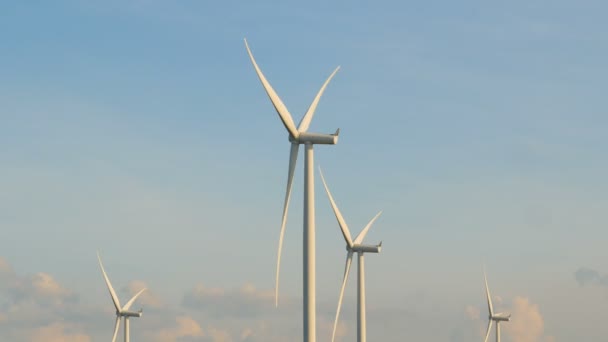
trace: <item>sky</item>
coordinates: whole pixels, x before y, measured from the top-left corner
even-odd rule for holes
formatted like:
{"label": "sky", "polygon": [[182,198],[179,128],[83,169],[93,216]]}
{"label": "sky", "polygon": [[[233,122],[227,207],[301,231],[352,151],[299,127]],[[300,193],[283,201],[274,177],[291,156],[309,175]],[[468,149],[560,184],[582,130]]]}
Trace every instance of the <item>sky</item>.
{"label": "sky", "polygon": [[[354,235],[380,210],[384,210],[365,242],[384,242],[381,254],[366,256],[368,340],[481,341],[487,321],[483,276],[484,263],[496,309],[513,313],[512,321],[503,325],[503,342],[601,341],[608,332],[607,326],[595,324],[608,304],[608,251],[605,247],[608,204],[605,81],[608,77],[607,3],[600,1],[420,2],[383,0],[372,2],[279,1],[221,2],[136,0],[82,1],[63,0],[50,2],[0,2],[0,339],[15,341],[97,341],[111,339],[114,310],[97,263],[96,250],[101,254],[106,270],[123,302],[145,285],[148,289],[133,308],[143,308],[144,316],[131,322],[132,341],[283,341],[301,339],[303,153],[297,166],[282,260],[280,306],[274,309],[274,274],[289,151],[287,134],[255,74],[243,43],[246,37],[260,67],[298,122],[329,73],[342,66],[321,100],[309,130],[326,134],[341,129],[338,145],[315,147],[315,162],[322,167],[329,186]],[[316,190],[318,341],[330,340],[345,259],[345,245],[318,176]],[[352,340],[356,333],[356,285],[351,271],[337,340]]]}

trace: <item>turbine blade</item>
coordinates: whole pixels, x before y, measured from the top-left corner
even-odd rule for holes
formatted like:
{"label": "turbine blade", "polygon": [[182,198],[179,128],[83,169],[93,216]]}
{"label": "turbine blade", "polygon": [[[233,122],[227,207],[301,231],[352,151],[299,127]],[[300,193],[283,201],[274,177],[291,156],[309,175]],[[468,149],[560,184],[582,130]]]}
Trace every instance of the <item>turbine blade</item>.
{"label": "turbine blade", "polygon": [[342,285],[339,297],[338,305],[332,334],[332,342],[334,342],[335,336],[336,331],[340,312],[345,288],[347,281],[350,268],[352,261],[352,255],[353,255],[352,251],[349,251],[347,255]]}
{"label": "turbine blade", "polygon": [[380,211],[373,217],[365,227],[359,234],[356,238],[354,242],[354,244],[361,244],[364,238],[371,227],[372,225],[382,213],[382,211]]}
{"label": "turbine blade", "polygon": [[116,342],[115,341],[117,337],[118,332],[120,323],[120,316],[117,316],[116,319],[115,325],[114,332],[112,340],[112,342]]}
{"label": "turbine blade", "polygon": [[324,92],[327,86],[331,80],[340,68],[339,65],[332,73],[325,82],[319,91],[299,124],[298,129],[299,132],[306,132],[308,129],[315,112],[320,99]]}
{"label": "turbine blade", "polygon": [[319,166],[319,170],[323,184],[331,204],[333,210],[339,224],[339,226],[342,232],[346,242],[349,247],[353,247],[353,243],[349,229],[344,219],[333,198],[324,178],[321,168]]}
{"label": "turbine blade", "polygon": [[493,320],[490,320],[488,326],[486,336],[484,340],[484,342],[487,342],[489,337],[492,325]]}
{"label": "turbine blade", "polygon": [[484,276],[486,293],[489,312],[490,317],[492,317],[494,315],[492,302],[490,293],[487,280],[487,277],[484,268]]}
{"label": "turbine blade", "polygon": [[256,62],[245,38],[245,45],[248,52],[250,58],[258,76],[264,88],[274,107],[282,121],[284,125],[290,134],[293,138],[297,138],[299,134],[296,128],[293,120],[291,115],[284,104],[270,84],[265,77]]}
{"label": "turbine blade", "polygon": [[97,254],[99,262],[102,272],[104,278],[109,291],[113,302],[115,307],[117,311],[120,311],[120,302],[112,286],[103,266],[99,253],[97,251]]}
{"label": "turbine blade", "polygon": [[126,311],[130,309],[131,306],[138,297],[139,296],[147,289],[145,288],[143,288],[130,299],[125,305],[122,309],[122,310]]}
{"label": "turbine blade", "polygon": [[278,250],[277,257],[277,263],[275,285],[275,307],[278,307],[279,279],[281,257],[282,251],[282,247],[285,230],[288,211],[289,204],[293,181],[293,178],[297,161],[299,147],[299,143],[292,143],[290,151],[290,157],[289,164],[287,185],[285,198],[284,203],[283,213],[280,233]]}

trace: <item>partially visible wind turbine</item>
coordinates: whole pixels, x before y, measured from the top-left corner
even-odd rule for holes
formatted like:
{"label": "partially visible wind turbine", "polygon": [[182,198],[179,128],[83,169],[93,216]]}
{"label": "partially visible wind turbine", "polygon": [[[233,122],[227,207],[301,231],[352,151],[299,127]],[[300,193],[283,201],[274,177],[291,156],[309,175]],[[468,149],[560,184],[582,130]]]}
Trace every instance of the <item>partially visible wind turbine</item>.
{"label": "partially visible wind turbine", "polygon": [[99,253],[97,253],[98,258],[102,273],[111,296],[113,302],[116,309],[116,319],[113,337],[111,342],[115,342],[118,332],[121,318],[124,318],[124,341],[129,342],[129,317],[142,317],[142,310],[136,311],[138,312],[129,311],[130,308],[139,295],[147,289],[145,288],[142,289],[131,298],[124,306],[120,307],[120,302],[112,286],[103,266]]}
{"label": "partially visible wind turbine", "polygon": [[332,342],[334,341],[338,321],[344,292],[348,277],[352,260],[353,253],[358,253],[358,294],[357,311],[358,315],[357,336],[357,342],[366,342],[366,321],[365,298],[364,253],[378,253],[381,251],[382,241],[377,245],[366,245],[362,244],[364,238],[372,225],[381,214],[382,210],[376,214],[353,241],[348,227],[332,196],[323,176],[321,169],[319,167],[319,172],[333,210],[345,240],[346,244],[347,255],[343,279],[332,335]]}
{"label": "partially visible wind turbine", "polygon": [[294,173],[300,144],[305,144],[304,210],[303,235],[303,325],[304,342],[312,342],[316,341],[316,272],[315,265],[316,261],[315,240],[314,189],[314,161],[313,144],[325,144],[334,145],[338,142],[339,129],[333,134],[309,133],[308,129],[319,101],[328,84],[340,67],[335,69],[322,86],[299,124],[297,128],[289,111],[265,77],[256,62],[246,40],[245,45],[258,77],[289,135],[289,140],[291,144],[287,184],[279,241],[275,285],[275,305],[278,306],[278,295],[281,254]]}
{"label": "partially visible wind turbine", "polygon": [[488,285],[485,269],[484,270],[484,276],[486,293],[489,313],[489,322],[484,342],[487,342],[489,337],[493,321],[496,322],[496,342],[500,342],[500,322],[506,321],[510,321],[511,314],[503,313],[494,313],[490,291]]}

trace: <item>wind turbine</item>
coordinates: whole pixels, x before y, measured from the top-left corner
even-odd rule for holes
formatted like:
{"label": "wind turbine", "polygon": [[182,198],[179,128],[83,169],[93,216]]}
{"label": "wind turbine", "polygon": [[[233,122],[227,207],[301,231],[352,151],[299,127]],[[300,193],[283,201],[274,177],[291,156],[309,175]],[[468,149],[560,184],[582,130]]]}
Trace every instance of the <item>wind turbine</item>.
{"label": "wind turbine", "polygon": [[129,317],[142,317],[142,310],[135,312],[129,310],[131,306],[141,293],[142,293],[147,289],[145,288],[142,289],[131,298],[124,306],[120,307],[120,302],[116,294],[104,269],[99,253],[97,253],[98,258],[102,273],[111,296],[113,302],[116,309],[116,320],[114,332],[112,342],[115,342],[119,328],[121,318],[124,318],[124,341],[129,342]]}
{"label": "wind turbine", "polygon": [[291,143],[287,184],[279,241],[275,285],[275,305],[278,306],[278,291],[281,254],[294,173],[300,144],[305,144],[304,206],[303,235],[303,322],[304,327],[303,332],[304,342],[316,342],[316,277],[315,223],[314,200],[314,160],[313,145],[318,144],[334,145],[338,142],[339,129],[333,134],[309,133],[308,129],[319,101],[327,85],[339,69],[338,66],[324,83],[297,127],[295,125],[291,115],[258,66],[245,38],[245,45],[251,61],[264,88],[283,124],[289,133],[288,139]]}
{"label": "wind turbine", "polygon": [[333,210],[345,240],[346,244],[347,255],[344,274],[332,335],[332,342],[334,341],[338,321],[344,292],[350,269],[353,254],[357,252],[358,260],[358,286],[357,291],[358,295],[357,310],[358,317],[357,322],[357,342],[366,342],[366,321],[365,296],[364,253],[380,253],[382,242],[377,245],[366,245],[362,244],[364,238],[372,225],[381,214],[382,210],[376,214],[353,241],[348,227],[332,196],[323,176],[321,169],[319,167],[319,171],[324,186]]}
{"label": "wind turbine", "polygon": [[506,321],[510,321],[511,314],[503,313],[494,313],[493,308],[492,301],[486,275],[485,268],[484,273],[485,286],[487,298],[489,314],[489,322],[486,335],[484,342],[487,342],[489,337],[493,321],[496,322],[496,342],[500,342],[500,322]]}

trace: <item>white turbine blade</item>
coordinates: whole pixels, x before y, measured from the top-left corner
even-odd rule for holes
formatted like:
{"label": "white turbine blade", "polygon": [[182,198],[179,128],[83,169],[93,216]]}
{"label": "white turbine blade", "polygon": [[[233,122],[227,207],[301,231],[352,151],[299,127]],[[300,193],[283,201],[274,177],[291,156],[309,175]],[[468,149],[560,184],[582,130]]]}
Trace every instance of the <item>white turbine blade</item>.
{"label": "white turbine blade", "polygon": [[325,82],[321,88],[304,116],[301,121],[298,127],[298,132],[306,132],[309,127],[321,97],[327,86],[331,80],[340,68],[339,65],[332,73]]}
{"label": "white turbine blade", "polygon": [[284,125],[291,135],[292,137],[297,138],[299,134],[296,128],[293,120],[291,115],[284,104],[263,74],[261,70],[257,64],[249,47],[245,38],[245,45],[253,65],[260,80],[275,109],[279,115]]}
{"label": "white turbine blade", "polygon": [[130,299],[125,305],[125,306],[121,309],[125,311],[129,310],[131,306],[138,297],[140,295],[147,289],[145,288],[143,288]]}
{"label": "white turbine blade", "polygon": [[111,296],[113,302],[117,311],[120,311],[120,302],[112,286],[103,266],[99,253],[97,253],[98,258],[99,262],[102,272],[104,278]]}
{"label": "white turbine blade", "polygon": [[361,244],[364,238],[371,227],[372,225],[382,213],[382,211],[380,211],[373,217],[365,227],[359,234],[356,238],[354,242],[354,244]]}
{"label": "white turbine blade", "polygon": [[120,323],[120,316],[117,316],[116,319],[115,325],[114,332],[112,340],[112,342],[116,342],[115,341],[117,337],[118,332]]}
{"label": "white turbine blade", "polygon": [[344,219],[333,198],[324,178],[321,168],[319,166],[319,170],[323,184],[331,204],[333,210],[338,222],[346,242],[349,247],[353,247],[353,243],[349,229]]}
{"label": "white turbine blade", "polygon": [[488,326],[486,336],[484,340],[484,342],[487,342],[489,337],[492,325],[493,320],[490,320]]}
{"label": "white turbine blade", "polygon": [[493,311],[493,307],[490,293],[489,289],[486,274],[484,269],[484,276],[485,284],[487,299],[488,306],[489,312],[490,317],[492,317],[494,315]]}
{"label": "white turbine blade", "polygon": [[292,143],[290,151],[290,157],[289,164],[287,185],[285,198],[284,203],[283,213],[280,233],[278,250],[277,259],[277,263],[275,285],[275,306],[278,307],[279,279],[281,257],[282,251],[282,247],[286,224],[289,204],[293,181],[293,178],[297,161],[299,147],[299,143]]}
{"label": "white turbine blade", "polygon": [[353,254],[350,250],[347,255],[344,274],[343,279],[343,281],[339,297],[338,305],[332,334],[332,342],[334,342],[335,336],[336,331],[340,312],[345,288],[347,281],[350,268],[352,261],[352,256]]}

